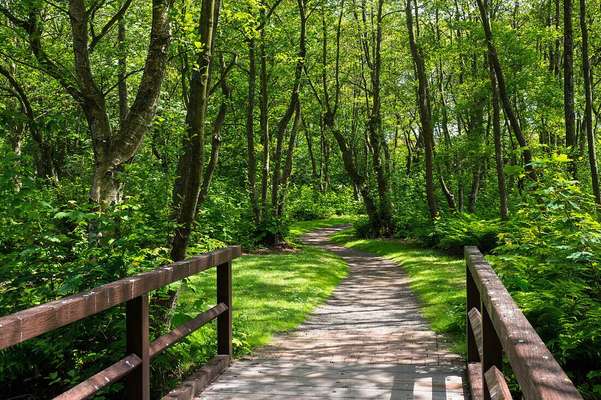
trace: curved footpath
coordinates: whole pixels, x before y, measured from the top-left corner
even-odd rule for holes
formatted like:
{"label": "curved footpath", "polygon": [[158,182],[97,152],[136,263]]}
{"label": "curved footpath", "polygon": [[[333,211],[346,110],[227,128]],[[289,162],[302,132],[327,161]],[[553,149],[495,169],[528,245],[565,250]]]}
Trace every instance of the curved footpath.
{"label": "curved footpath", "polygon": [[304,243],[321,247],[338,255],[349,265],[349,274],[335,290],[327,302],[317,308],[298,329],[275,337],[271,344],[261,348],[250,358],[237,361],[196,399],[206,400],[287,398],[300,400],[309,399],[459,400],[469,398],[464,392],[464,364],[461,357],[449,351],[442,338],[434,333],[420,314],[419,304],[409,287],[409,278],[395,262],[332,244],[327,239],[344,226],[318,230],[303,237]]}

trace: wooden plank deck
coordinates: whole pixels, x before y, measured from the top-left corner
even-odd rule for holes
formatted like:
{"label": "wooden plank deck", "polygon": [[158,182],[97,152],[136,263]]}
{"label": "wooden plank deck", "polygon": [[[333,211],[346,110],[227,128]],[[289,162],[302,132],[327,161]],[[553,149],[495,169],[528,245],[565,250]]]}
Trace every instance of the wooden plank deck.
{"label": "wooden plank deck", "polygon": [[399,266],[388,260],[330,244],[326,239],[340,228],[321,229],[305,237],[306,243],[322,247],[339,255],[349,264],[349,274],[326,303],[316,309],[302,326],[292,332],[276,337],[271,344],[260,349],[253,357],[236,362],[197,398],[207,400],[245,399],[251,400],[283,398],[298,399],[330,399],[458,400],[467,399],[464,381],[464,363],[461,357],[449,351],[444,340],[433,332],[420,314],[418,302],[410,290],[407,277]]}

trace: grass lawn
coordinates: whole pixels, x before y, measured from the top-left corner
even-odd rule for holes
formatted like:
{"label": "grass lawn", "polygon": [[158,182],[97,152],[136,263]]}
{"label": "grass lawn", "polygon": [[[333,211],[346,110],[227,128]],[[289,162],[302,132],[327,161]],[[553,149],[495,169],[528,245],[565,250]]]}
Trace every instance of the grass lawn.
{"label": "grass lawn", "polygon": [[465,331],[465,267],[463,259],[444,255],[437,251],[422,248],[414,244],[407,243],[397,240],[360,240],[353,236],[353,229],[338,233],[333,240],[350,248],[371,253],[391,259],[401,265],[411,278],[411,287],[422,304],[422,313],[429,322],[435,332],[446,335],[452,341],[452,350],[461,354],[466,354]]}

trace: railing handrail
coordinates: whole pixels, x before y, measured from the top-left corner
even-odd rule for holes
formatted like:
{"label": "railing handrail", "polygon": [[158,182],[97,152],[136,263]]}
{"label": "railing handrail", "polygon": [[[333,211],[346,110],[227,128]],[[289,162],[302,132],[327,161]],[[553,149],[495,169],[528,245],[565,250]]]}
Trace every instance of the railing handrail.
{"label": "railing handrail", "polygon": [[[151,271],[142,273],[109,283],[84,292],[11,314],[0,318],[0,350],[7,348],[91,316],[126,302],[127,348],[124,358],[59,396],[55,399],[83,399],[93,394],[103,387],[128,375],[127,396],[129,400],[147,400],[149,396],[149,365],[150,359],[181,339],[212,320],[217,319],[218,355],[217,362],[210,364],[221,369],[227,364],[232,353],[231,261],[241,255],[241,246],[232,246],[163,266]],[[148,293],[206,270],[217,266],[217,305],[150,343],[148,335],[149,328]]]}
{"label": "railing handrail", "polygon": [[128,277],[103,285],[81,293],[53,301],[8,315],[0,318],[0,350],[4,349],[88,317],[128,301],[142,295],[231,260],[241,255],[241,246],[231,246],[226,248],[196,256],[183,261],[172,263],[153,270]]}
{"label": "railing handrail", "polygon": [[467,297],[467,315],[468,365],[471,386],[481,386],[482,399],[510,399],[502,373],[502,357],[505,352],[525,399],[530,400],[583,400],[573,384],[519,308],[490,265],[485,259],[476,246],[466,246],[464,251],[466,263]]}

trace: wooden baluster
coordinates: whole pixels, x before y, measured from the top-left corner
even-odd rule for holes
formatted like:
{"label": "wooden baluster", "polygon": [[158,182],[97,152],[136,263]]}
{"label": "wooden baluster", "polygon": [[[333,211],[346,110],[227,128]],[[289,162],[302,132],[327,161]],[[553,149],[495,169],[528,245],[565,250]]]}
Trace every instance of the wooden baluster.
{"label": "wooden baluster", "polygon": [[481,362],[475,336],[467,314],[473,307],[481,311],[480,294],[478,289],[471,274],[469,267],[466,266],[466,288],[467,294],[466,311],[467,343],[467,359],[468,363],[477,362]]}
{"label": "wooden baluster", "polygon": [[128,400],[150,400],[150,379],[149,338],[149,299],[148,294],[144,294],[127,302],[126,307],[127,350],[127,354],[136,354],[142,361],[141,365],[132,372],[127,378],[126,388]]}
{"label": "wooden baluster", "polygon": [[232,345],[232,268],[231,261],[217,266],[217,303],[223,303],[229,308],[224,312],[217,318],[217,353],[220,355],[226,355],[230,356],[233,354]]}
{"label": "wooden baluster", "polygon": [[482,320],[482,346],[483,350],[482,371],[482,381],[484,384],[484,400],[491,400],[490,392],[487,384],[486,383],[485,374],[490,368],[494,366],[501,370],[502,370],[503,349],[501,343],[495,330],[489,314],[486,307],[482,306],[481,310]]}

